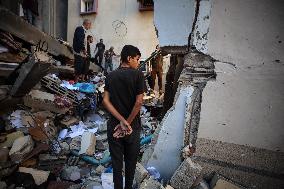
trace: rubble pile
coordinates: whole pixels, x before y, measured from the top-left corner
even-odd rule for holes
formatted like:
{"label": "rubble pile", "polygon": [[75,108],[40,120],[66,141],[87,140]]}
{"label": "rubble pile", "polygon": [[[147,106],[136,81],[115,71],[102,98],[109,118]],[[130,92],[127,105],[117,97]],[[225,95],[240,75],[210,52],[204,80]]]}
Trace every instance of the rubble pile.
{"label": "rubble pile", "polygon": [[[60,79],[58,75],[54,74],[49,74],[43,77],[30,92],[23,97],[23,103],[9,113],[7,112],[0,117],[4,120],[2,127],[4,128],[0,136],[0,178],[2,182],[6,187],[43,188],[108,188],[113,186],[112,179],[112,170],[110,153],[108,149],[107,134],[107,122],[109,118],[109,114],[104,110],[101,104],[105,77],[102,73],[97,73],[86,82],[75,82],[71,80]],[[147,147],[159,122],[156,117],[151,117],[150,109],[143,105],[141,112],[142,123],[141,144],[141,156]],[[140,178],[141,182],[145,179],[144,175]],[[17,183],[12,179],[18,178]]]}

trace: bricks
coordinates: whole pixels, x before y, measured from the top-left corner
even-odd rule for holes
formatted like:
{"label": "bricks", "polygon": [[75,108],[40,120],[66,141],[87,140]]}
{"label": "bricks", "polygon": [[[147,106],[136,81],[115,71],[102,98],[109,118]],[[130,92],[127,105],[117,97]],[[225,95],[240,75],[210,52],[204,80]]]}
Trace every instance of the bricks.
{"label": "bricks", "polygon": [[197,185],[198,184],[197,181],[198,177],[200,177],[202,169],[202,168],[199,164],[195,163],[189,158],[187,158],[180,166],[176,171],[172,177],[170,181],[171,186],[177,189],[188,189],[192,187],[193,185]]}

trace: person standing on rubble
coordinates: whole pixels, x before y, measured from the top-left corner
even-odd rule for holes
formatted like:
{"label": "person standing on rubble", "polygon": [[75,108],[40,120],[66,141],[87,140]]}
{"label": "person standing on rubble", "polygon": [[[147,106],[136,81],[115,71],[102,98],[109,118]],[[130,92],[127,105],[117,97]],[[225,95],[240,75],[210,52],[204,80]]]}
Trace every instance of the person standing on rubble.
{"label": "person standing on rubble", "polygon": [[158,52],[158,53],[155,58],[152,59],[151,62],[152,69],[151,74],[151,86],[150,86],[152,90],[154,90],[156,78],[157,75],[158,79],[159,93],[161,96],[162,92],[162,83],[163,67],[163,57],[160,51],[159,45],[157,45],[156,48],[156,52]]}
{"label": "person standing on rubble", "polygon": [[[103,43],[103,39],[100,39],[100,42],[96,44],[95,52],[97,49],[97,52],[95,56],[95,64],[99,66],[102,70],[102,71],[104,70],[102,66],[102,62],[104,54],[105,49],[105,45]],[[99,61],[98,59],[99,57]]]}
{"label": "person standing on rubble", "polygon": [[91,46],[90,46],[93,42],[93,37],[90,35],[88,35],[87,38],[87,56],[86,61],[84,65],[84,78],[82,79],[86,80],[88,79],[89,67],[90,67],[91,55]]}
{"label": "person standing on rubble", "polygon": [[35,25],[35,21],[37,16],[39,16],[38,9],[38,1],[36,0],[22,0],[22,6],[24,15],[24,19],[28,21],[30,24]]}
{"label": "person standing on rubble", "polygon": [[111,72],[112,70],[113,72],[113,67],[112,58],[113,56],[117,56],[115,52],[114,51],[114,47],[111,46],[109,50],[106,50],[105,55],[105,68],[104,72],[105,70],[105,75],[108,73],[107,70],[109,67]]}
{"label": "person standing on rubble", "polygon": [[125,189],[132,189],[133,180],[138,156],[140,149],[140,133],[141,129],[140,110],[143,102],[144,82],[144,77],[142,72],[137,69],[139,65],[139,61],[141,54],[138,48],[131,45],[125,45],[121,52],[121,64],[119,68],[114,71],[109,73],[105,82],[105,90],[103,99],[103,103],[106,109],[111,113],[111,117],[108,123],[107,133],[110,152],[112,160],[113,170],[113,180],[115,189],[123,189],[123,183],[122,170],[123,168],[123,158],[125,162]]}
{"label": "person standing on rubble", "polygon": [[75,75],[75,80],[77,83],[78,79],[83,79],[84,73],[84,66],[87,53],[86,51],[85,44],[85,32],[91,28],[91,24],[90,20],[86,19],[85,19],[82,26],[78,26],[75,31],[74,33],[73,42],[73,46],[75,62],[74,61]]}

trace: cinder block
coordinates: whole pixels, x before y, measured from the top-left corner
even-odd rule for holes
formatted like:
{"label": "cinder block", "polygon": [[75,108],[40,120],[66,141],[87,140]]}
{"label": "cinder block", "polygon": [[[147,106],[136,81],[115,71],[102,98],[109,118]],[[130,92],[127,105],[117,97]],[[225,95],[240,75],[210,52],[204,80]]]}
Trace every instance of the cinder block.
{"label": "cinder block", "polygon": [[198,183],[198,178],[199,178],[201,174],[202,168],[199,164],[195,163],[189,158],[187,158],[179,167],[174,174],[170,181],[171,186],[177,189],[190,189],[193,185],[197,185]]}

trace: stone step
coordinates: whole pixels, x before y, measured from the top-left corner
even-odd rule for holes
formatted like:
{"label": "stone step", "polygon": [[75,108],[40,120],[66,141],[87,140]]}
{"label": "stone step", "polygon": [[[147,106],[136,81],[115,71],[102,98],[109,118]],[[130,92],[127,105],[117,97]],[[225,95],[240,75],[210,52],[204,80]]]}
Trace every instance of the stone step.
{"label": "stone step", "polygon": [[205,177],[209,178],[212,174],[213,171],[224,176],[243,186],[250,188],[284,188],[284,152],[278,152],[246,146],[228,143],[221,142],[213,140],[200,138],[197,142],[196,152],[194,155],[193,160],[198,163],[202,166],[204,171]]}

